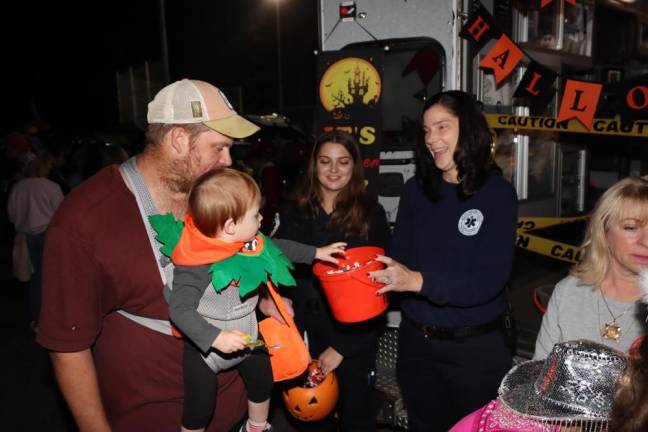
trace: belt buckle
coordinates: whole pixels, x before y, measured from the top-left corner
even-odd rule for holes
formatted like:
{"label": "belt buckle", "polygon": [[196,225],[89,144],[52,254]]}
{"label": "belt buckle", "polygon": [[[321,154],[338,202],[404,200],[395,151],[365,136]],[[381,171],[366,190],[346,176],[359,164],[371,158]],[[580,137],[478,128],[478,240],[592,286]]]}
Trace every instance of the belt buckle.
{"label": "belt buckle", "polygon": [[436,331],[439,339],[443,339],[445,340],[454,338],[454,332],[452,328],[444,327],[436,327]]}
{"label": "belt buckle", "polygon": [[455,335],[457,339],[462,339],[470,336],[474,334],[475,328],[476,327],[470,326],[466,326],[464,327],[456,328]]}
{"label": "belt buckle", "polygon": [[453,335],[452,329],[433,325],[431,326],[427,325],[423,325],[423,332],[426,338],[449,339],[451,339]]}

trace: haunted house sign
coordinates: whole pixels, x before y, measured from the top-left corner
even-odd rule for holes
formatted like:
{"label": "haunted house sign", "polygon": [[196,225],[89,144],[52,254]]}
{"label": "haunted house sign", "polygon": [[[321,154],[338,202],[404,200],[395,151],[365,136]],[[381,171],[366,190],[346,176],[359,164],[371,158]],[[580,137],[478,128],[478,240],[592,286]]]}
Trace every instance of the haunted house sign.
{"label": "haunted house sign", "polygon": [[368,192],[375,197],[378,191],[380,145],[381,139],[381,108],[383,52],[377,49],[373,50],[326,52],[321,53],[318,57],[318,103],[315,111],[314,126],[316,134],[336,130],[343,130],[354,135],[360,146]]}

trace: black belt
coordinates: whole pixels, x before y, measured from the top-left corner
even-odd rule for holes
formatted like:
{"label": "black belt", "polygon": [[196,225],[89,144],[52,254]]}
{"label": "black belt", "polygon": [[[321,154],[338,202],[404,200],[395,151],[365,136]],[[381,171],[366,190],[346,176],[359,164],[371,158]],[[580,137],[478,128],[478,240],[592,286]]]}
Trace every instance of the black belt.
{"label": "black belt", "polygon": [[426,325],[415,321],[408,318],[407,320],[418,330],[424,334],[425,338],[446,339],[460,339],[484,334],[503,327],[502,317],[498,317],[490,322],[473,326],[451,327],[445,327],[433,325]]}

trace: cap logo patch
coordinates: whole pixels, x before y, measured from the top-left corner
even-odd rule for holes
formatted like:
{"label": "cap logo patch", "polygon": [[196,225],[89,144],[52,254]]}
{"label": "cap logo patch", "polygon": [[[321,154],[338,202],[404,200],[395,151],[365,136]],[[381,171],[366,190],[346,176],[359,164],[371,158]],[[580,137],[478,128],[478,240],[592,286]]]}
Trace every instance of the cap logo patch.
{"label": "cap logo patch", "polygon": [[202,108],[200,101],[191,101],[192,114],[194,118],[199,118],[203,117]]}
{"label": "cap logo patch", "polygon": [[218,90],[223,100],[228,107],[231,111],[234,111],[234,109],[232,105],[229,101],[224,93],[219,89]]}
{"label": "cap logo patch", "polygon": [[483,222],[484,217],[481,211],[477,209],[470,209],[463,213],[459,219],[458,225],[458,229],[460,233],[466,236],[472,236],[478,233]]}

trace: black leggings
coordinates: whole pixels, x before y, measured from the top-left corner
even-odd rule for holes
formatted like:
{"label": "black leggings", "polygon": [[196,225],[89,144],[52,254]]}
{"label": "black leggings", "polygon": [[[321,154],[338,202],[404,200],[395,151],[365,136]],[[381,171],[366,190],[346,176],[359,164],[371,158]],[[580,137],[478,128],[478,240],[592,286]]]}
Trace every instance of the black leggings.
{"label": "black leggings", "polygon": [[[207,426],[212,416],[216,401],[217,389],[217,380],[216,375],[206,364],[202,355],[194,345],[185,340],[183,359],[184,399],[182,419],[182,425],[189,429],[199,429]],[[237,368],[245,383],[249,402],[260,403],[269,400],[273,385],[273,380],[269,357],[267,351],[262,349],[256,349],[239,364]]]}

